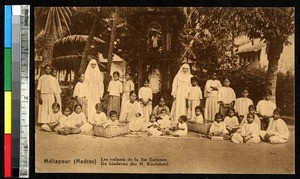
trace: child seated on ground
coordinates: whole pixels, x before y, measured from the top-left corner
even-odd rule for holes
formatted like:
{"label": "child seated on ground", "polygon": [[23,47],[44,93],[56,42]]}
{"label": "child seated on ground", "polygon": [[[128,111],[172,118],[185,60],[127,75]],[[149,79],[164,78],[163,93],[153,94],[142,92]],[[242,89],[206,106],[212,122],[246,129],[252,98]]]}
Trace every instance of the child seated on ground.
{"label": "child seated on ground", "polygon": [[255,116],[253,114],[249,113],[247,116],[247,123],[244,124],[241,129],[241,132],[235,132],[232,137],[232,142],[237,143],[258,143],[261,141],[259,135],[260,128],[259,127],[254,121]]}
{"label": "child seated on ground", "polygon": [[168,115],[170,114],[170,110],[168,106],[165,105],[165,97],[162,96],[160,99],[159,104],[156,106],[155,106],[153,110],[153,115],[154,113],[156,117],[160,117],[161,113],[161,112],[164,108],[167,112],[167,116]]}
{"label": "child seated on ground", "polygon": [[161,129],[165,129],[170,127],[171,125],[171,121],[169,115],[168,116],[167,111],[166,109],[162,109],[161,112],[161,114],[157,121],[157,122],[160,126]]}
{"label": "child seated on ground", "polygon": [[111,112],[110,110],[109,116],[110,116],[106,123],[104,124],[104,128],[106,128],[108,126],[120,126],[124,125],[120,123],[118,119],[118,116],[117,111],[113,110]]}
{"label": "child seated on ground", "polygon": [[95,106],[96,111],[94,114],[93,112],[92,119],[93,122],[91,123],[95,126],[103,126],[107,121],[107,117],[105,113],[103,112],[102,111],[102,107],[101,103],[97,103]]}
{"label": "child seated on ground", "polygon": [[71,115],[74,121],[76,127],[80,128],[82,132],[88,131],[92,129],[92,126],[88,123],[87,122],[86,116],[85,115],[82,111],[82,105],[77,103],[78,104],[75,104],[74,108],[75,112],[71,113],[73,114]]}
{"label": "child seated on ground", "polygon": [[147,123],[147,132],[148,136],[160,136],[162,134],[161,131],[161,130],[158,123],[156,121],[156,116],[153,114],[151,114],[150,117],[150,122]]}
{"label": "child seated on ground", "polygon": [[188,120],[193,123],[204,123],[205,121],[204,122],[204,118],[203,116],[204,112],[203,108],[199,107],[201,106],[196,106],[195,109],[195,115],[192,119]]}
{"label": "child seated on ground", "polygon": [[229,137],[228,132],[227,130],[224,122],[223,121],[223,115],[220,113],[216,113],[215,116],[214,122],[212,124],[209,131],[209,137],[212,138],[214,136],[223,137],[225,139],[230,139],[230,135]]}
{"label": "child seated on ground", "polygon": [[174,129],[173,136],[178,137],[184,136],[188,134],[188,130],[186,122],[187,120],[187,116],[183,115],[179,117],[177,126],[172,129],[173,131]]}
{"label": "child seated on ground", "polygon": [[65,115],[62,115],[59,121],[59,126],[57,126],[56,131],[57,133],[62,135],[77,134],[81,132],[81,130],[80,128],[75,126],[75,122],[72,117],[71,114],[71,108],[68,106],[66,106],[63,111],[63,114]]}
{"label": "child seated on ground", "polygon": [[[259,127],[260,130],[261,128],[261,121],[257,114],[256,109],[255,111],[255,107],[254,105],[250,105],[248,108],[248,113],[254,115],[254,119],[253,123],[256,123]],[[247,123],[247,117],[246,115],[240,124],[240,127],[244,126],[242,125],[245,124]]]}
{"label": "child seated on ground", "polygon": [[280,109],[278,108],[276,108],[273,113],[273,119],[271,119],[267,131],[260,131],[260,137],[261,137],[263,141],[272,143],[273,144],[278,144],[287,142],[289,138],[289,132],[288,128],[286,124],[282,119],[281,117],[282,113]]}
{"label": "child seated on ground", "polygon": [[225,117],[224,121],[226,128],[229,133],[229,134],[233,134],[234,133],[239,129],[239,125],[238,118],[235,116],[235,112],[234,108],[230,108],[228,111],[228,116]]}
{"label": "child seated on ground", "polygon": [[48,132],[52,132],[54,131],[56,126],[59,124],[59,120],[62,115],[62,114],[59,109],[60,109],[60,105],[57,103],[53,103],[52,106],[52,114],[51,112],[48,116],[48,120],[46,120],[51,122],[49,123],[44,124],[41,126],[41,130],[48,131]]}

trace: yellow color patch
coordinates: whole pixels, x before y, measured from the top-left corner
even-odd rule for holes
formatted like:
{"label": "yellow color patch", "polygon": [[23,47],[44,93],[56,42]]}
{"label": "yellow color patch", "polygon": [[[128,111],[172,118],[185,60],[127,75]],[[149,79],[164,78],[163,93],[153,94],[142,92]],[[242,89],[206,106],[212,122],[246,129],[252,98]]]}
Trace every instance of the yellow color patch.
{"label": "yellow color patch", "polygon": [[11,130],[12,116],[12,95],[11,91],[5,91],[5,107],[4,105],[5,111],[5,134],[11,134]]}

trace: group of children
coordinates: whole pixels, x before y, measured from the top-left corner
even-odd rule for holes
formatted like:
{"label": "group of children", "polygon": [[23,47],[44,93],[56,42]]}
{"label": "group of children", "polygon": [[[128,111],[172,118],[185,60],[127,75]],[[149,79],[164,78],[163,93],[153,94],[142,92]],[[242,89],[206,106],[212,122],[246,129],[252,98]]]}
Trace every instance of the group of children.
{"label": "group of children", "polygon": [[[55,131],[61,134],[76,134],[82,131],[87,131],[92,130],[93,126],[100,126],[125,125],[119,121],[130,123],[129,124],[130,131],[147,131],[149,136],[166,135],[180,136],[187,135],[188,130],[186,122],[189,121],[193,123],[205,123],[211,121],[204,113],[210,109],[202,109],[202,92],[196,77],[191,77],[191,87],[187,89],[186,104],[186,115],[180,115],[179,119],[172,120],[170,109],[166,106],[164,97],[161,97],[157,106],[152,110],[152,91],[147,80],[144,82],[144,86],[140,88],[137,95],[134,90],[134,84],[130,79],[130,75],[125,73],[125,79],[122,83],[119,78],[119,72],[114,72],[112,81],[110,81],[107,92],[109,96],[108,100],[107,113],[103,112],[101,103],[96,103],[93,115],[88,115],[87,104],[84,93],[87,89],[84,85],[84,75],[81,75],[79,81],[75,86],[73,95],[77,103],[74,107],[74,113],[68,105],[63,108],[63,115],[59,110],[61,106],[57,103],[53,103],[52,108],[52,113],[48,116],[50,123],[42,124],[42,129],[48,131]],[[286,142],[288,139],[288,130],[285,123],[281,118],[281,113],[280,109],[276,109],[276,105],[269,100],[271,94],[269,90],[265,95],[265,99],[260,101],[257,105],[257,110],[255,110],[252,100],[248,98],[249,92],[247,88],[242,91],[242,97],[237,99],[234,90],[230,87],[230,83],[229,79],[224,79],[224,86],[219,88],[209,86],[218,93],[217,101],[219,105],[219,111],[215,113],[214,120],[209,131],[209,137],[213,137],[220,136],[226,139],[230,139],[235,143],[250,143],[248,142],[258,143],[262,140],[277,143]],[[110,115],[107,118],[106,114]]]}

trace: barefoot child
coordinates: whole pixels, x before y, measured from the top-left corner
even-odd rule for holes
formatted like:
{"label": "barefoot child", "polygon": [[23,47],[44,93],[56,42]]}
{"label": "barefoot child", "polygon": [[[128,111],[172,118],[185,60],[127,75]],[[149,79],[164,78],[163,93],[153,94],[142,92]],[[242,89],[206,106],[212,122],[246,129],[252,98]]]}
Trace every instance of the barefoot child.
{"label": "barefoot child", "polygon": [[235,132],[232,137],[232,142],[237,143],[258,143],[261,141],[259,135],[260,128],[259,127],[257,124],[253,122],[255,117],[254,115],[249,113],[247,116],[247,123],[244,124],[241,129],[241,132]]}
{"label": "barefoot child", "polygon": [[107,117],[105,113],[103,111],[102,113],[102,108],[101,103],[97,103],[95,106],[96,111],[92,116],[93,123],[91,123],[95,126],[103,126],[107,121]]}
{"label": "barefoot child", "polygon": [[108,88],[109,97],[108,101],[107,114],[110,114],[110,111],[114,110],[118,112],[116,113],[120,113],[120,101],[123,91],[123,85],[119,80],[119,72],[115,71],[114,73],[113,71],[113,79],[114,80],[110,81]]}
{"label": "barefoot child", "polygon": [[200,106],[202,99],[203,98],[201,89],[198,85],[198,81],[197,77],[192,77],[191,79],[191,83],[192,85],[189,90],[188,95],[186,100],[187,114],[188,119],[193,119],[195,116],[195,108],[196,106]]}
{"label": "barefoot child", "polygon": [[242,92],[242,97],[236,99],[235,102],[234,108],[237,114],[239,121],[240,123],[244,118],[246,119],[247,117],[246,116],[248,113],[248,107],[251,105],[253,105],[253,101],[252,100],[248,98],[249,93],[248,88],[244,88],[244,90]]}
{"label": "barefoot child", "polygon": [[77,134],[81,132],[80,128],[76,127],[75,124],[75,123],[71,115],[71,108],[68,106],[66,106],[63,111],[63,115],[61,117],[59,122],[59,126],[56,129],[56,131],[57,133],[62,135]]}
{"label": "barefoot child", "polygon": [[239,124],[238,119],[235,115],[235,110],[232,108],[231,107],[228,111],[228,116],[225,117],[224,121],[226,128],[229,133],[229,134],[233,134],[234,133],[239,129]]}
{"label": "barefoot child", "polygon": [[258,116],[260,117],[261,121],[261,128],[262,130],[266,130],[268,127],[269,123],[269,119],[273,117],[273,112],[276,108],[276,104],[274,102],[270,101],[270,97],[272,94],[271,90],[266,90],[264,98],[264,100],[259,101],[256,108],[257,110]]}
{"label": "barefoot child", "polygon": [[224,82],[224,86],[220,88],[218,95],[218,102],[220,105],[220,110],[219,108],[220,113],[224,116],[227,115],[228,111],[229,108],[233,108],[236,97],[234,90],[230,87],[230,81],[229,79],[225,79]]}
{"label": "barefoot child", "polygon": [[180,116],[178,120],[178,124],[175,128],[175,133],[174,131],[173,136],[178,137],[184,136],[188,134],[188,130],[186,122],[187,120],[187,116],[183,115],[181,116]]}
{"label": "barefoot child", "polygon": [[195,123],[193,122],[199,123],[203,123],[205,122],[204,119],[203,115],[204,113],[203,107],[202,109],[200,106],[196,106],[195,109],[195,114],[194,118],[191,119],[190,122]]}
{"label": "barefoot child", "polygon": [[158,121],[157,122],[159,125],[161,129],[166,129],[170,127],[171,127],[171,121],[169,115],[167,115],[167,111],[166,109],[162,109],[161,112],[161,114]]}
{"label": "barefoot child", "polygon": [[140,88],[138,95],[139,99],[140,100],[143,112],[144,122],[148,122],[149,121],[149,117],[152,112],[152,91],[150,87],[149,89],[149,81],[145,79],[144,86]]}
{"label": "barefoot child", "polygon": [[134,90],[134,84],[132,80],[131,81],[129,73],[125,73],[125,81],[123,83],[123,90],[122,99],[122,103],[121,107],[123,107],[128,100],[129,102],[129,98],[130,92]]}
{"label": "barefoot child", "polygon": [[267,131],[261,131],[260,134],[261,137],[264,141],[269,142],[272,144],[278,144],[287,142],[289,138],[289,132],[288,128],[286,124],[282,119],[281,117],[282,113],[280,109],[278,108],[276,108],[273,113],[273,119],[271,120],[268,128]]}
{"label": "barefoot child", "polygon": [[153,114],[151,114],[150,117],[150,121],[147,125],[147,132],[148,136],[160,136],[162,134],[160,130],[159,125],[156,121],[156,116]]}
{"label": "barefoot child", "polygon": [[224,122],[223,121],[223,115],[220,113],[216,113],[215,116],[214,122],[212,124],[209,131],[209,137],[218,136],[226,138],[231,138],[228,136],[228,132],[227,130]]}
{"label": "barefoot child", "polygon": [[51,122],[49,123],[43,124],[41,127],[42,130],[50,132],[54,131],[55,127],[59,124],[59,120],[62,114],[59,109],[60,109],[60,105],[57,103],[53,103],[52,106],[52,114],[51,112],[48,116],[49,119],[47,120]]}
{"label": "barefoot child", "polygon": [[[87,103],[88,105],[87,96],[88,90],[87,83],[84,82],[84,78],[85,78],[84,74],[81,74],[79,80],[79,81],[76,85],[74,89],[73,96],[75,99],[77,104],[80,104],[82,106],[82,110],[86,117],[88,117],[88,108]],[[91,121],[89,118],[89,122]]]}

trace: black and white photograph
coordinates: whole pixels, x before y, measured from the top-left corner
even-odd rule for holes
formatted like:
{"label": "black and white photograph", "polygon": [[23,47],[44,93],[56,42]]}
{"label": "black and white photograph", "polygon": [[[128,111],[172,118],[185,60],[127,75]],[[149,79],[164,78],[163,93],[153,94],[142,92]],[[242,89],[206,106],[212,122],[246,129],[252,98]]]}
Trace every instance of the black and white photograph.
{"label": "black and white photograph", "polygon": [[159,173],[228,174],[295,174],[295,8],[291,7],[95,7],[46,6],[48,7],[34,7],[34,76],[34,80],[35,154],[35,173]]}

